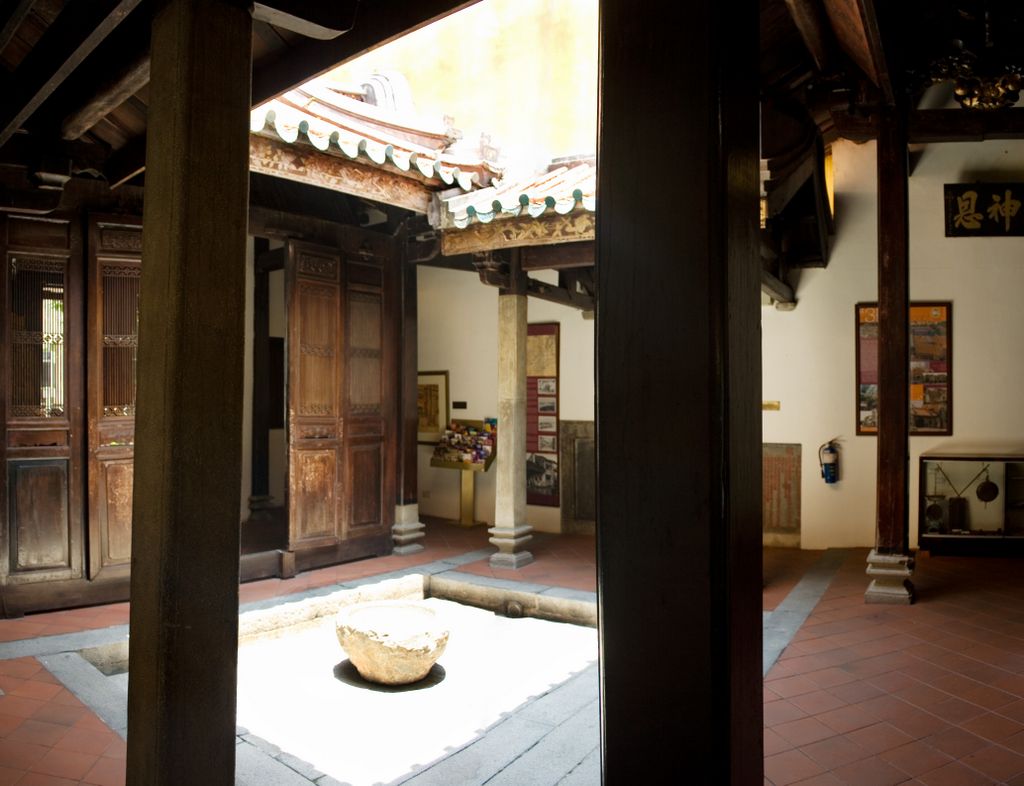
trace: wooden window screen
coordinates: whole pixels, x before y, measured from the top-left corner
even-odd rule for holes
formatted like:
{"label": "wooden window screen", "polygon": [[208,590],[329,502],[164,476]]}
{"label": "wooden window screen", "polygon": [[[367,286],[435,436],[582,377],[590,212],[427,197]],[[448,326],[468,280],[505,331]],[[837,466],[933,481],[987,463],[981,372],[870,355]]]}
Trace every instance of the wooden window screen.
{"label": "wooden window screen", "polygon": [[30,255],[19,255],[10,257],[9,274],[9,315],[10,335],[9,416],[13,418],[65,418],[66,401],[65,300],[67,265],[66,260]]}
{"label": "wooden window screen", "polygon": [[134,417],[136,401],[136,371],[138,340],[138,312],[140,273],[140,266],[109,264],[102,267],[103,317],[103,417]]}

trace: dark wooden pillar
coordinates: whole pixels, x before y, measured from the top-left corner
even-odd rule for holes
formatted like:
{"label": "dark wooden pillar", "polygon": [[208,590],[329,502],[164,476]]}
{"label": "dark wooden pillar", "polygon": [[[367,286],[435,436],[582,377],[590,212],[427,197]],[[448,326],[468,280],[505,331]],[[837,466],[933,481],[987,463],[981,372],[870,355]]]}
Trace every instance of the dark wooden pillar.
{"label": "dark wooden pillar", "polygon": [[[686,27],[664,23],[678,8],[665,0],[638,7],[627,0],[601,0],[601,88],[597,238],[598,309],[597,314],[598,549],[604,782],[632,783],[641,770],[650,783],[750,784],[762,781],[760,446],[760,332],[758,228],[758,4],[752,0],[731,4],[702,0],[686,4]],[[683,177],[668,185],[639,175],[647,150],[670,141]]]}
{"label": "dark wooden pillar", "polygon": [[908,515],[909,353],[909,277],[908,158],[906,130],[906,113],[900,108],[887,108],[881,115],[877,148],[878,215],[879,383],[878,417],[877,550],[887,553],[903,553],[907,547]]}
{"label": "dark wooden pillar", "polygon": [[914,561],[908,557],[909,453],[909,230],[907,112],[903,101],[897,101],[896,107],[882,108],[877,147],[879,350],[877,477],[877,521],[875,549],[869,555],[867,572],[872,580],[865,594],[866,601],[876,603],[912,603],[915,591],[910,579]]}
{"label": "dark wooden pillar", "polygon": [[168,0],[154,16],[147,149],[138,371],[138,404],[133,521],[127,782],[137,786],[226,785],[234,783],[241,439],[251,37],[251,18],[246,7],[215,0]]}
{"label": "dark wooden pillar", "polygon": [[250,507],[258,508],[269,499],[269,445],[268,441],[270,406],[269,323],[269,273],[260,263],[261,256],[269,250],[269,242],[264,238],[254,238],[254,247],[253,370],[251,442],[251,488]]}

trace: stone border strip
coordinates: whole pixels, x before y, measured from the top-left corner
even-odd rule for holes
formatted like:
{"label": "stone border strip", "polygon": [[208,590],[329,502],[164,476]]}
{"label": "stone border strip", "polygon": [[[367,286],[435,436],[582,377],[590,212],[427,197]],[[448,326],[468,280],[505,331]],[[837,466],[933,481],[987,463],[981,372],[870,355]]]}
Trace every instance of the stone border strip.
{"label": "stone border strip", "polygon": [[775,610],[763,618],[763,677],[767,673],[804,623],[827,589],[848,553],[846,549],[828,549],[811,567]]}

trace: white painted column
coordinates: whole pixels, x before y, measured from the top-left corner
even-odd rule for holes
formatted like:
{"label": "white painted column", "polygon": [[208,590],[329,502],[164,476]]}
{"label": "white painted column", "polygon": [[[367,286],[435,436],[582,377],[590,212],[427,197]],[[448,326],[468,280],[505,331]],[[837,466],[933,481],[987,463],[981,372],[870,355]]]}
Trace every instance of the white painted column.
{"label": "white painted column", "polygon": [[535,557],[524,548],[532,538],[532,527],[526,523],[526,359],[527,333],[527,298],[525,294],[503,294],[499,294],[498,356],[498,433],[496,467],[496,499],[495,526],[489,529],[491,543],[500,550],[489,559],[492,567],[519,568],[532,562]]}

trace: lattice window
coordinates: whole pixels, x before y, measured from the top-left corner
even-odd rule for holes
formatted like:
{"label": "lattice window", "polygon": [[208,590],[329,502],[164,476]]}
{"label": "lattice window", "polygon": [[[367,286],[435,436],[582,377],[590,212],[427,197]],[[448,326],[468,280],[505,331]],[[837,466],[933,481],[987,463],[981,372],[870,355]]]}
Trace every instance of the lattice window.
{"label": "lattice window", "polygon": [[131,265],[103,265],[102,270],[103,314],[103,375],[103,417],[131,417],[135,416],[136,396],[136,373],[138,338],[138,316],[140,267]]}
{"label": "lattice window", "polygon": [[64,418],[66,402],[66,364],[65,301],[67,266],[66,260],[32,255],[18,255],[9,257],[9,321],[10,331],[9,418]]}

